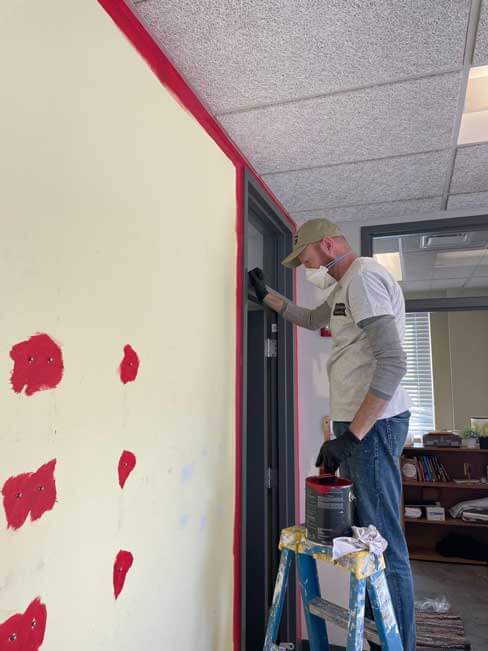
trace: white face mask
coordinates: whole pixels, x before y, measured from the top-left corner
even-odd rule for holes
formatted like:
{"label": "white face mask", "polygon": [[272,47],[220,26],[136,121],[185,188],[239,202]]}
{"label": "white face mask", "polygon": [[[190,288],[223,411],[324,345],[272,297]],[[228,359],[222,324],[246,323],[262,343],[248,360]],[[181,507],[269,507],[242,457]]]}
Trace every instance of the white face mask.
{"label": "white face mask", "polygon": [[328,273],[328,269],[324,266],[320,266],[319,268],[306,268],[305,270],[306,280],[321,289],[326,289],[336,282],[334,278]]}
{"label": "white face mask", "polygon": [[326,266],[321,266],[318,268],[305,268],[306,280],[310,282],[321,289],[327,289],[336,282],[336,279],[330,275],[329,270],[352,252],[348,252],[333,260]]}

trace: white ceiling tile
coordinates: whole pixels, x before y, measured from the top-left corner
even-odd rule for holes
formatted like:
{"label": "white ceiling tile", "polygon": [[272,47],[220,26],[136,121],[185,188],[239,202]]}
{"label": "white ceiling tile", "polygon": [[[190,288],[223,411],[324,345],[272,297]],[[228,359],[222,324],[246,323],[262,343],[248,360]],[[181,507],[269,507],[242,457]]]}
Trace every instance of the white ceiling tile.
{"label": "white ceiling tile", "polygon": [[[473,274],[473,267],[465,266],[460,266],[456,268],[435,268],[432,270],[431,279],[443,279],[445,282],[450,281],[457,279],[463,279],[463,282]],[[448,286],[454,286],[453,284]]]}
{"label": "white ceiling tile", "polygon": [[471,193],[463,194],[449,195],[447,207],[448,210],[465,209],[479,209],[486,208],[488,211],[488,190],[487,192]]}
{"label": "white ceiling tile", "polygon": [[488,2],[483,0],[482,3],[476,39],[473,61],[473,65],[477,66],[488,64]]}
{"label": "white ceiling tile", "polygon": [[431,278],[434,260],[432,255],[430,253],[422,252],[415,252],[413,253],[404,253],[402,256],[402,266],[405,279],[409,281],[416,280],[425,280]]}
{"label": "white ceiling tile", "polygon": [[135,5],[135,9],[148,26],[160,45],[203,101],[216,113],[318,95],[415,76],[460,68],[462,64],[470,0],[444,0],[437,2],[419,0],[380,2],[369,0],[300,0],[245,0],[149,0]]}
{"label": "white ceiling tile", "polygon": [[486,144],[473,145],[457,148],[454,170],[450,186],[450,194],[465,193],[476,193],[488,191],[488,143]]}
{"label": "white ceiling tile", "polygon": [[441,203],[441,196],[432,198],[418,199],[361,205],[341,207],[337,208],[326,208],[322,210],[314,210],[303,212],[295,212],[291,216],[299,225],[309,219],[324,217],[340,223],[346,221],[356,220],[364,222],[372,222],[377,219],[390,217],[393,219],[402,216],[411,216],[425,212],[431,212],[440,209]]}
{"label": "white ceiling tile", "polygon": [[464,286],[467,288],[488,288],[488,276],[473,276]]}
{"label": "white ceiling tile", "polygon": [[451,289],[460,288],[464,286],[466,279],[464,278],[445,278],[443,279],[434,279],[430,281],[432,289]]}
{"label": "white ceiling tile", "polygon": [[410,292],[421,291],[425,291],[430,289],[430,280],[421,280],[419,281],[402,281],[401,286],[405,294]]}
{"label": "white ceiling tile", "polygon": [[314,210],[322,208],[355,205],[435,196],[442,194],[448,159],[448,151],[438,152],[326,167],[267,175],[263,177],[271,189],[289,212]]}
{"label": "white ceiling tile", "polygon": [[450,74],[376,87],[288,104],[274,106],[226,115],[220,118],[221,123],[259,173],[264,173],[377,158],[447,148],[452,141],[453,131],[459,94],[460,73]]}

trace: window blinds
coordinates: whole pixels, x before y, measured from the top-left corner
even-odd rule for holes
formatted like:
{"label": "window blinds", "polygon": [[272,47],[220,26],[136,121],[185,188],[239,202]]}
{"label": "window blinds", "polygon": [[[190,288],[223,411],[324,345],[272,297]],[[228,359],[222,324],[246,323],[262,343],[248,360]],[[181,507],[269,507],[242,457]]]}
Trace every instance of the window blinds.
{"label": "window blinds", "polygon": [[430,313],[406,313],[406,329],[403,344],[407,357],[407,371],[400,385],[408,392],[412,405],[409,432],[416,438],[434,429],[434,408],[432,368],[430,320]]}

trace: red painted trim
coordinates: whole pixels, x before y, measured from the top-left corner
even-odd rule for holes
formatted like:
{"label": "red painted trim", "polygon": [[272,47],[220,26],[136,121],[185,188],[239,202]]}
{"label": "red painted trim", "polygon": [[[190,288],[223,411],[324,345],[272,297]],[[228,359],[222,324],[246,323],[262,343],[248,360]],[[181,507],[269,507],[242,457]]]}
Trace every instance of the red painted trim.
{"label": "red painted trim", "polygon": [[239,165],[236,168],[236,190],[237,212],[236,225],[237,247],[236,274],[236,366],[235,389],[236,412],[235,417],[236,444],[235,457],[235,494],[234,539],[234,561],[233,636],[234,650],[239,651],[241,647],[241,553],[242,537],[241,533],[242,515],[241,489],[242,483],[242,424],[243,406],[242,402],[243,392],[243,308],[244,293],[243,280],[244,236],[244,167]]}
{"label": "red painted trim", "polygon": [[[143,57],[159,80],[174,96],[181,106],[195,118],[236,167],[236,199],[237,203],[236,218],[237,251],[236,272],[236,379],[235,383],[236,397],[236,444],[234,546],[234,600],[233,631],[234,651],[240,651],[241,615],[241,467],[242,415],[242,375],[243,361],[242,357],[243,345],[242,339],[243,281],[242,274],[243,252],[244,192],[244,169],[249,172],[281,211],[293,230],[296,231],[296,224],[272,192],[218,122],[211,115],[185,80],[146,29],[123,0],[97,0],[139,53]],[[297,396],[297,366],[295,353],[295,399]],[[297,476],[299,476],[299,458],[297,454]]]}

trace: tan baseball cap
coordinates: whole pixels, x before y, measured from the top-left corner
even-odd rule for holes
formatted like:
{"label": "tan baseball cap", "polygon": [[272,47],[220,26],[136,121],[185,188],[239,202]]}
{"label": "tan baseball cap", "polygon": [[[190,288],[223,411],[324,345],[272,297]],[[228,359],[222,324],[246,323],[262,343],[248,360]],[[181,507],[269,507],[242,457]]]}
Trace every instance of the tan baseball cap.
{"label": "tan baseball cap", "polygon": [[301,263],[298,256],[306,247],[309,244],[321,241],[325,237],[332,237],[341,236],[342,232],[336,224],[324,218],[325,219],[311,219],[304,223],[298,230],[294,238],[294,246],[293,250],[282,262],[283,265],[290,268],[298,267]]}

